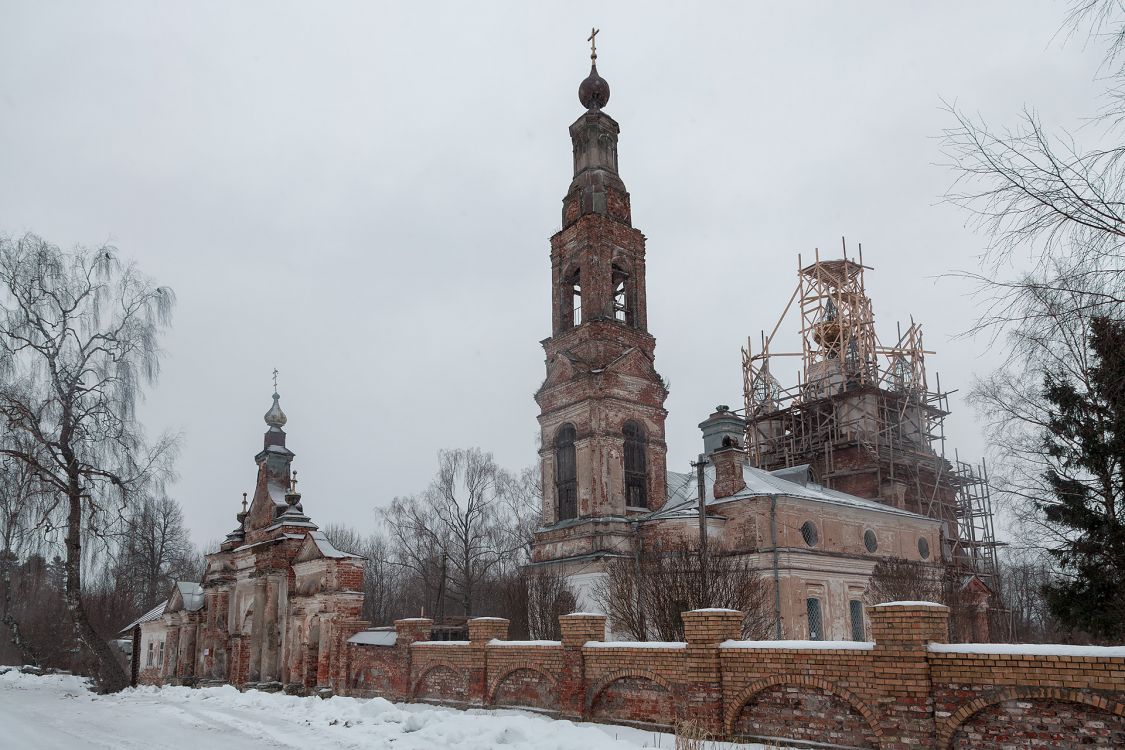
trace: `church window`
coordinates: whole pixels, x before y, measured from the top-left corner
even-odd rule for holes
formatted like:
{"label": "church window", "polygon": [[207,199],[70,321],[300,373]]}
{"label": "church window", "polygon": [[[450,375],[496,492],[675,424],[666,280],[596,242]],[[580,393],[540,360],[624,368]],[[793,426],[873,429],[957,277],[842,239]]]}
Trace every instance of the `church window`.
{"label": "church window", "polygon": [[924,537],[920,537],[918,540],[918,549],[920,557],[923,560],[929,559],[930,554],[930,549],[928,540]]}
{"label": "church window", "polygon": [[576,269],[571,276],[564,281],[564,290],[561,313],[563,321],[562,328],[576,327],[582,323],[582,296],[580,272]]}
{"label": "church window", "polygon": [[805,544],[810,547],[815,547],[819,541],[819,537],[817,529],[814,523],[810,521],[806,521],[801,527],[800,530]]}
{"label": "church window", "polygon": [[865,640],[864,615],[863,603],[859,600],[851,600],[849,603],[849,609],[851,629],[851,639],[855,641],[861,641]]}
{"label": "church window", "polygon": [[631,507],[647,507],[647,480],[645,435],[643,427],[635,421],[627,421],[623,427],[624,441],[624,466],[625,492],[626,506]]}
{"label": "church window", "polygon": [[556,435],[555,443],[556,463],[555,470],[556,476],[555,480],[558,503],[558,520],[577,518],[577,480],[576,449],[575,445],[576,433],[574,426],[568,423],[561,426]]}
{"label": "church window", "polygon": [[864,534],[864,543],[865,547],[869,553],[875,553],[878,548],[877,536],[873,530],[867,529]]}
{"label": "church window", "polygon": [[628,274],[615,265],[613,269],[614,319],[630,326],[634,326],[634,306],[631,299],[632,293]]}
{"label": "church window", "polygon": [[149,641],[147,650],[146,663],[146,667],[152,667],[154,663],[154,643],[151,641]]}
{"label": "church window", "polygon": [[823,629],[823,621],[821,607],[821,602],[819,598],[810,597],[806,599],[806,606],[809,640],[823,640],[824,636]]}
{"label": "church window", "polygon": [[163,666],[164,660],[164,643],[162,640],[158,645],[157,666]]}

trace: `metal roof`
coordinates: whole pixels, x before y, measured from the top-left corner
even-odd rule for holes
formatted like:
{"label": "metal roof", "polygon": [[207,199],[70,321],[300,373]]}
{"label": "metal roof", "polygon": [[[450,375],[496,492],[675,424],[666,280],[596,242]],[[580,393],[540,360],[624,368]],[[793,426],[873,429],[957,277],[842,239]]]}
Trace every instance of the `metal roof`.
{"label": "metal roof", "polygon": [[[807,476],[807,467],[792,467],[770,472],[744,464],[743,475],[746,487],[731,496],[715,499],[713,495],[715,472],[713,464],[705,466],[705,504],[709,507],[742,499],[777,495],[822,503],[921,519],[928,517],[878,502],[820,486],[810,481],[801,482],[790,480]],[[694,517],[698,515],[698,504],[697,479],[695,474],[669,471],[667,481],[667,503],[659,510],[649,514],[645,518],[658,519],[682,517]]]}

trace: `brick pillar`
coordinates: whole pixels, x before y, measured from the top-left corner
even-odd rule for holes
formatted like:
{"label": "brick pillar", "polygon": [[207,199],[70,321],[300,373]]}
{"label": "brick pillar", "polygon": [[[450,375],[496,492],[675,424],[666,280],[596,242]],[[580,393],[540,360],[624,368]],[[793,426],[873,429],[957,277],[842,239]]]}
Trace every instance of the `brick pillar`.
{"label": "brick pillar", "polygon": [[729,438],[724,438],[724,446],[711,453],[711,460],[715,467],[716,477],[713,487],[713,496],[717,499],[728,497],[737,493],[746,487],[743,470],[746,456],[743,450]]}
{"label": "brick pillar", "polygon": [[177,672],[183,684],[193,684],[195,675],[196,647],[196,637],[199,626],[198,621],[191,617],[181,628],[177,658],[178,663]]}
{"label": "brick pillar", "polygon": [[317,653],[318,658],[317,669],[317,684],[318,692],[331,688],[331,662],[333,646],[334,624],[336,617],[334,613],[323,613],[316,616],[319,622],[319,637]]}
{"label": "brick pillar", "polygon": [[682,613],[687,644],[684,671],[683,693],[677,702],[682,707],[680,718],[694,720],[706,731],[718,734],[723,732],[723,706],[722,681],[719,644],[726,640],[740,639],[744,615],[741,611],[721,609],[701,609]]}
{"label": "brick pillar", "polygon": [[399,660],[396,673],[392,675],[392,686],[395,686],[403,700],[413,700],[412,686],[413,682],[411,643],[430,640],[433,620],[428,618],[407,618],[394,621],[396,636],[395,650]]}
{"label": "brick pillar", "polygon": [[471,654],[471,663],[468,676],[468,702],[484,705],[487,699],[487,644],[494,639],[507,640],[509,620],[495,617],[479,617],[468,620],[468,626]]}
{"label": "brick pillar", "polygon": [[163,662],[160,669],[161,681],[166,684],[171,684],[176,676],[176,662],[178,657],[179,649],[180,628],[179,625],[167,628],[165,634],[163,658]]}
{"label": "brick pillar", "polygon": [[430,618],[408,618],[394,621],[396,633],[396,647],[404,647],[418,641],[429,641],[433,622]]}
{"label": "brick pillar", "polygon": [[582,648],[587,641],[605,641],[607,616],[600,614],[574,613],[559,617],[562,634],[563,663],[562,672],[559,676],[559,713],[577,718],[584,718],[586,713],[585,699],[586,695],[585,675]]}
{"label": "brick pillar", "polygon": [[942,605],[919,603],[890,603],[867,608],[875,645],[872,653],[875,684],[882,687],[877,701],[880,706],[880,724],[883,731],[881,746],[883,750],[916,750],[920,748],[934,748],[936,728],[928,656],[928,643],[945,643],[948,639],[949,608]]}

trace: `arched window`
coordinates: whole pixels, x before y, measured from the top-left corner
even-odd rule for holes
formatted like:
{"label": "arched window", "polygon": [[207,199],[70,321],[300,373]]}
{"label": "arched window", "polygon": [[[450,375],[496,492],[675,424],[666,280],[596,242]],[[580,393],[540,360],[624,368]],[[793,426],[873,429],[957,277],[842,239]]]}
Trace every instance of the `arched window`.
{"label": "arched window", "polygon": [[634,326],[634,308],[631,297],[631,288],[628,282],[630,275],[614,264],[613,269],[614,319],[630,326]]}
{"label": "arched window", "polygon": [[577,518],[577,481],[576,450],[575,446],[576,432],[574,426],[568,423],[561,426],[558,431],[555,440],[555,482],[558,501],[558,520]]}
{"label": "arched window", "polygon": [[626,506],[631,507],[647,507],[647,481],[645,435],[643,427],[635,421],[628,421],[623,425],[624,445],[624,477]]}
{"label": "arched window", "polygon": [[580,271],[576,269],[563,283],[563,293],[561,313],[563,324],[562,329],[578,326],[582,320],[582,299]]}

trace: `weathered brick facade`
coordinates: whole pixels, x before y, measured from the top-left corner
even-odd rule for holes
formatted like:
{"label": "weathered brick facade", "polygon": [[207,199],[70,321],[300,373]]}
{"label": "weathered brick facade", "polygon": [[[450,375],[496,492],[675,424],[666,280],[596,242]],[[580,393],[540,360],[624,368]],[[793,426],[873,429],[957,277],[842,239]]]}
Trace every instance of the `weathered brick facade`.
{"label": "weathered brick facade", "polygon": [[396,621],[396,642],[387,646],[348,643],[349,693],[463,706],[514,706],[541,710],[561,717],[666,728],[687,719],[729,738],[780,738],[849,748],[971,750],[1035,747],[1065,748],[1121,748],[1125,742],[1125,649],[1095,649],[1073,653],[1068,646],[1036,646],[1041,653],[1020,653],[1021,648],[946,644],[948,610],[940,605],[904,603],[869,608],[874,641],[850,644],[791,641],[737,641],[742,613],[728,610],[703,610],[685,613],[686,643],[605,643],[605,616],[579,613],[562,617],[563,641],[505,642],[506,621],[489,618],[471,621],[469,642],[427,642],[429,620]]}
{"label": "weathered brick facade", "polygon": [[[179,584],[160,616],[139,623],[141,650],[135,650],[137,682],[155,684],[225,683],[300,692],[343,689],[348,681],[343,658],[347,638],[369,624],[358,619],[362,608],[363,564],[357,556],[336,550],[304,513],[291,464],[294,454],[285,446],[285,416],[274,393],[274,402],[265,419],[268,426],[262,451],[257,454],[258,474],[253,501],[238,514],[239,525],[225,540],[218,551],[207,556],[207,568],[201,584]],[[153,645],[150,665],[149,644]]]}

